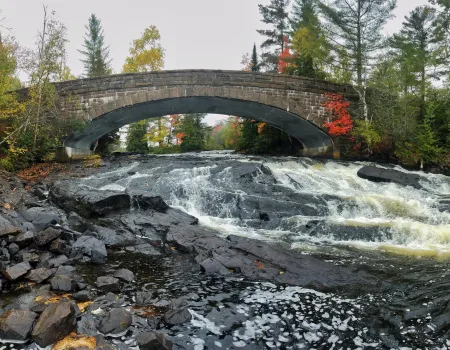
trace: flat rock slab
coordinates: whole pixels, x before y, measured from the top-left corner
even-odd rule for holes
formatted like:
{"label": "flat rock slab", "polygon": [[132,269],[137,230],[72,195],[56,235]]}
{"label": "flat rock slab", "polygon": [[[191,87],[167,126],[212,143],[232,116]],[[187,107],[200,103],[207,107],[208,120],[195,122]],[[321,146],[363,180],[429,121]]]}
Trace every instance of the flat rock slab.
{"label": "flat rock slab", "polygon": [[127,269],[120,269],[115,272],[113,277],[116,278],[120,279],[126,282],[131,282],[133,281],[135,277],[132,271],[131,271]]}
{"label": "flat rock slab", "polygon": [[363,166],[356,174],[361,178],[366,179],[370,181],[377,182],[386,182],[395,183],[404,186],[411,186],[417,189],[421,189],[423,188],[419,181],[428,181],[423,177],[416,174],[407,173],[392,169],[388,169],[372,166]]}
{"label": "flat rock slab", "polygon": [[22,262],[6,269],[3,273],[3,274],[8,280],[13,281],[27,274],[28,272],[31,268],[30,264],[27,262]]}
{"label": "flat rock slab", "polygon": [[0,238],[10,235],[15,235],[21,233],[22,231],[21,229],[13,224],[8,220],[2,216],[0,214]]}
{"label": "flat rock slab", "polygon": [[30,335],[32,330],[33,324],[38,315],[34,312],[26,310],[12,310],[7,312],[0,317],[0,338],[4,340],[23,341],[28,339]]}
{"label": "flat rock slab", "polygon": [[52,270],[44,268],[40,268],[30,271],[26,277],[29,280],[35,282],[39,284],[43,282],[49,278],[54,274],[55,270]]}
{"label": "flat rock slab", "polygon": [[104,292],[119,292],[120,290],[119,280],[116,278],[109,276],[101,276],[97,278],[96,284],[99,290],[100,290]]}
{"label": "flat rock slab", "polygon": [[50,227],[45,230],[38,233],[34,236],[34,242],[39,246],[43,246],[49,243],[57,238],[61,235],[61,230],[55,229],[51,227]]}

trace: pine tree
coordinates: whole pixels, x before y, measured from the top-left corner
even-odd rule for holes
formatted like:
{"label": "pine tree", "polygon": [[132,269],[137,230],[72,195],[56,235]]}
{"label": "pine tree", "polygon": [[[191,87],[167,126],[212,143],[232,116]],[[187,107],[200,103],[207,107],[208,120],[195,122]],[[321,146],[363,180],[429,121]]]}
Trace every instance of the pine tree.
{"label": "pine tree", "polygon": [[251,62],[251,71],[255,72],[259,72],[260,70],[260,64],[258,58],[257,50],[256,48],[256,44],[254,44],[252,53]]}
{"label": "pine tree", "polygon": [[89,19],[88,25],[84,27],[87,29],[86,36],[85,35],[83,44],[84,50],[78,50],[84,57],[81,61],[83,62],[85,69],[85,75],[88,77],[97,77],[111,74],[109,54],[109,48],[105,46],[103,30],[101,25],[101,21],[97,18],[95,14],[92,14]]}
{"label": "pine tree", "polygon": [[147,142],[147,120],[142,120],[135,123],[130,124],[128,127],[126,142],[126,148],[128,152],[135,152],[148,153],[149,149]]}
{"label": "pine tree", "polygon": [[198,113],[191,114],[183,115],[181,120],[177,129],[177,133],[181,135],[182,142],[180,146],[182,152],[200,151],[204,150],[205,144],[205,126],[202,121],[207,114]]}
{"label": "pine tree", "polygon": [[271,0],[271,2],[268,6],[259,5],[259,10],[263,18],[261,22],[272,26],[272,29],[257,30],[258,33],[266,37],[266,40],[261,45],[262,49],[270,49],[275,48],[271,51],[267,51],[262,54],[262,63],[268,71],[272,71],[276,72],[278,68],[278,59],[280,54],[284,48],[284,36],[287,34],[289,26],[288,21],[288,7],[291,0]]}

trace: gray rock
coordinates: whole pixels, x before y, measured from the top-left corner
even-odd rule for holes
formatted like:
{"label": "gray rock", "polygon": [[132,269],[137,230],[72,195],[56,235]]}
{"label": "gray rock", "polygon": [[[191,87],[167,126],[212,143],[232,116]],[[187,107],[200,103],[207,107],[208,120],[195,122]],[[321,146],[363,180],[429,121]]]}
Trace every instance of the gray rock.
{"label": "gray rock", "polygon": [[25,251],[23,252],[19,252],[18,256],[18,260],[22,262],[37,263],[40,261],[40,258],[38,254],[30,252]]}
{"label": "gray rock", "polygon": [[392,169],[387,169],[374,166],[363,166],[356,174],[361,178],[366,179],[370,181],[377,182],[390,182],[398,184],[404,186],[411,186],[417,189],[423,188],[419,181],[427,181],[426,178],[416,174],[407,173]]}
{"label": "gray rock", "polygon": [[214,259],[210,258],[209,258],[205,260],[200,264],[200,265],[203,272],[207,274],[213,274],[226,275],[230,273],[230,271],[223,266],[220,262]]}
{"label": "gray rock", "polygon": [[22,262],[6,269],[3,273],[3,274],[8,280],[13,281],[27,274],[28,272],[31,268],[30,264],[27,262]]}
{"label": "gray rock", "polygon": [[151,332],[141,332],[136,339],[140,350],[171,350],[173,347],[173,343],[168,339],[167,335],[161,333]]}
{"label": "gray rock", "polygon": [[96,286],[97,284],[98,289],[104,292],[120,292],[119,280],[116,278],[109,276],[101,276],[97,278]]}
{"label": "gray rock", "polygon": [[34,270],[30,271],[26,277],[29,280],[35,282],[39,284],[43,282],[52,276],[54,272],[54,269],[53,271],[49,269],[43,268],[39,268]]}
{"label": "gray rock", "polygon": [[181,308],[183,309],[170,310],[165,313],[162,318],[165,323],[172,326],[175,325],[180,325],[190,321],[192,318],[192,316],[186,308]]}
{"label": "gray rock", "polygon": [[76,281],[72,278],[68,276],[64,275],[58,275],[53,277],[50,281],[51,286],[52,290],[60,292],[70,292],[75,291],[78,287],[78,285]]}
{"label": "gray rock", "polygon": [[131,325],[132,321],[132,317],[131,313],[121,308],[114,308],[106,314],[106,316],[99,322],[98,330],[105,335],[110,334],[120,334],[126,331]]}
{"label": "gray rock", "polygon": [[28,232],[21,233],[14,237],[13,242],[17,244],[18,246],[22,248],[27,246],[31,244],[33,241],[34,237],[34,233],[30,231],[26,231]]}
{"label": "gray rock", "polygon": [[47,306],[40,316],[32,332],[32,339],[41,347],[46,347],[60,340],[76,329],[76,319],[80,312],[77,306],[74,302],[63,302],[56,304],[51,304]]}
{"label": "gray rock", "polygon": [[23,341],[28,339],[30,335],[32,330],[33,324],[38,315],[32,311],[24,310],[12,310],[7,312],[0,317],[0,339],[7,340],[19,341]]}
{"label": "gray rock", "polygon": [[87,225],[85,220],[75,212],[70,212],[67,219],[68,219],[68,223],[70,228],[74,230],[79,232],[83,232],[87,229]]}
{"label": "gray rock", "polygon": [[104,242],[106,246],[114,248],[125,247],[134,245],[136,242],[136,236],[132,233],[126,230],[122,229],[114,230],[106,227],[98,226],[93,226],[93,228],[97,233],[100,240]]}
{"label": "gray rock", "polygon": [[2,216],[0,214],[0,238],[5,237],[11,235],[16,235],[22,232],[22,230],[17,226],[13,224],[8,220]]}
{"label": "gray rock", "polygon": [[66,264],[69,260],[67,256],[63,255],[60,255],[56,257],[51,259],[50,259],[43,263],[44,266],[48,268],[57,268],[62,265]]}
{"label": "gray rock", "polygon": [[62,224],[64,220],[63,217],[65,215],[54,208],[42,207],[32,207],[23,212],[22,214],[25,219],[33,224],[36,230],[44,230],[48,225],[53,224]]}
{"label": "gray rock", "polygon": [[136,293],[136,304],[141,306],[150,305],[152,304],[153,297],[153,293],[149,291],[142,291]]}
{"label": "gray rock", "polygon": [[107,257],[107,253],[105,245],[103,242],[94,237],[88,236],[81,236],[72,246],[71,257],[75,258],[79,258],[83,255],[90,257],[91,261],[94,263],[100,264],[105,263]]}
{"label": "gray rock", "polygon": [[96,325],[97,323],[95,318],[90,314],[83,314],[81,318],[77,323],[77,334],[89,336],[96,336],[98,333]]}
{"label": "gray rock", "polygon": [[73,294],[73,298],[77,301],[81,302],[85,302],[93,300],[94,298],[91,292],[87,290],[83,290]]}
{"label": "gray rock", "polygon": [[66,241],[60,238],[57,238],[50,244],[49,249],[52,252],[58,254],[62,254],[66,253],[67,243]]}
{"label": "gray rock", "polygon": [[49,243],[57,238],[61,235],[61,230],[56,229],[51,227],[50,227],[45,230],[38,233],[34,236],[34,242],[40,247],[45,245]]}
{"label": "gray rock", "polygon": [[72,266],[66,265],[67,266],[62,266],[58,267],[58,268],[55,273],[55,276],[60,275],[66,275],[72,277],[73,277],[74,273],[76,270],[76,268]]}
{"label": "gray rock", "polygon": [[132,282],[134,279],[135,278],[133,272],[127,269],[120,269],[114,273],[114,277],[122,280],[126,282]]}
{"label": "gray rock", "polygon": [[19,251],[20,249],[18,245],[14,243],[12,243],[8,246],[8,250],[11,256],[15,256]]}

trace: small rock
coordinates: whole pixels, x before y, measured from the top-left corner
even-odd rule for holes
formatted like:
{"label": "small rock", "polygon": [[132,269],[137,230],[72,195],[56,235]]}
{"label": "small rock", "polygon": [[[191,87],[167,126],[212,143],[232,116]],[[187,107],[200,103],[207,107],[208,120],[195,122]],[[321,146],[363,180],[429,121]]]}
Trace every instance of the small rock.
{"label": "small rock", "polygon": [[62,266],[58,267],[57,272],[56,270],[55,276],[58,275],[62,275],[73,276],[76,269],[76,268],[72,266],[66,265],[67,266]]}
{"label": "small rock", "polygon": [[96,284],[99,290],[103,291],[104,292],[120,292],[119,280],[116,278],[109,276],[102,276],[97,278],[97,280]]}
{"label": "small rock", "polygon": [[93,296],[92,296],[90,291],[86,290],[84,290],[73,294],[73,298],[77,301],[81,302],[85,302],[93,300]]}
{"label": "small rock", "polygon": [[114,230],[110,228],[99,226],[93,226],[98,235],[98,239],[104,242],[106,246],[115,248],[131,246],[135,244],[137,239],[135,235],[127,230],[121,229]]}
{"label": "small rock", "polygon": [[107,253],[105,245],[103,242],[94,237],[88,236],[81,236],[72,246],[71,257],[78,258],[83,255],[89,256],[93,263],[101,264],[105,263],[107,257]]}
{"label": "small rock", "polygon": [[57,304],[49,304],[40,316],[32,332],[32,339],[41,347],[46,347],[58,341],[76,329],[76,319],[80,312],[77,306],[74,302],[62,302]]}
{"label": "small rock", "polygon": [[152,292],[146,291],[136,292],[136,304],[141,306],[150,305],[152,304],[153,294]]}
{"label": "small rock", "polygon": [[203,272],[207,274],[213,274],[226,275],[230,273],[228,269],[223,266],[220,262],[215,259],[211,258],[208,258],[201,263],[200,266]]}
{"label": "small rock", "polygon": [[28,232],[21,233],[14,237],[13,242],[17,244],[18,246],[22,248],[27,246],[31,244],[33,241],[34,237],[34,233],[30,231],[26,231]]}
{"label": "small rock", "polygon": [[52,259],[46,261],[43,265],[48,268],[57,268],[63,265],[69,261],[68,257],[64,255],[60,255]]}
{"label": "small rock", "polygon": [[31,332],[33,324],[38,315],[32,311],[24,310],[12,310],[7,312],[0,317],[0,339],[7,340],[22,341],[28,339]]}
{"label": "small rock", "polygon": [[49,249],[52,252],[58,254],[64,254],[66,250],[67,244],[68,243],[64,240],[60,238],[58,238],[51,242]]}
{"label": "small rock", "polygon": [[172,342],[168,339],[167,335],[161,333],[151,332],[141,332],[136,339],[140,350],[171,350],[173,346]]}
{"label": "small rock", "polygon": [[27,274],[31,267],[28,262],[22,262],[6,269],[3,273],[3,274],[8,280],[13,281]]}
{"label": "small rock", "polygon": [[34,242],[39,246],[43,246],[49,243],[60,236],[61,234],[61,230],[58,230],[51,227],[47,228],[47,229],[36,234],[34,238]]}
{"label": "small rock", "polygon": [[35,282],[39,284],[51,277],[53,275],[54,271],[44,268],[40,268],[30,271],[26,277],[29,280]]}
{"label": "small rock", "polygon": [[130,326],[132,322],[132,314],[124,309],[119,308],[115,308],[108,312],[107,315],[99,322],[98,330],[105,335],[110,334],[120,334],[126,331]]}
{"label": "small rock", "polygon": [[134,279],[134,273],[127,269],[121,269],[117,271],[116,271],[114,275],[114,277],[122,280],[126,282],[132,282]]}
{"label": "small rock", "polygon": [[77,322],[77,332],[78,334],[82,334],[88,336],[94,336],[98,334],[98,332],[96,326],[96,321],[94,317],[90,314],[87,313],[82,315],[81,319]]}
{"label": "small rock", "polygon": [[0,215],[0,238],[5,237],[11,235],[16,235],[21,233],[22,231],[20,228],[14,225],[5,218],[4,217]]}
{"label": "small rock", "polygon": [[20,249],[18,245],[14,243],[12,243],[8,246],[8,250],[11,256],[15,256],[19,251]]}
{"label": "small rock", "polygon": [[43,207],[39,207],[35,206],[28,209],[22,213],[23,217],[28,221],[32,223],[37,230],[41,230],[45,229],[48,225],[53,223],[58,224],[62,223],[63,219],[62,218],[62,214],[57,211],[57,209],[53,208]]}
{"label": "small rock", "polygon": [[185,308],[182,309],[170,310],[165,313],[162,318],[165,323],[169,325],[180,325],[190,321],[192,318],[192,316],[189,311]]}
{"label": "small rock", "polygon": [[26,252],[19,252],[18,257],[19,261],[23,262],[34,263],[38,263],[40,260],[40,256],[35,253],[28,252],[24,251]]}
{"label": "small rock", "polygon": [[70,277],[65,275],[57,275],[59,276],[54,276],[50,281],[52,290],[62,292],[70,292],[75,290],[79,287],[78,286],[76,281]]}
{"label": "small rock", "polygon": [[76,231],[81,232],[85,231],[87,227],[85,220],[75,212],[70,212],[67,219],[68,219],[68,223],[70,228]]}

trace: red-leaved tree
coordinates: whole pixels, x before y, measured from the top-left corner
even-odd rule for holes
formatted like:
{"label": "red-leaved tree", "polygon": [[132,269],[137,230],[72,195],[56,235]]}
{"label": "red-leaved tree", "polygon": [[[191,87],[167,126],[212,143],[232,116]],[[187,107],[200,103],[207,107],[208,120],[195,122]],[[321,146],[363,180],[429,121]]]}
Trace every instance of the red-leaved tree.
{"label": "red-leaved tree", "polygon": [[329,129],[328,132],[331,136],[335,136],[348,135],[353,128],[353,122],[350,115],[348,111],[348,107],[351,106],[349,102],[344,100],[343,94],[324,93],[328,100],[323,103],[323,105],[326,109],[331,112],[333,116],[333,120],[329,122],[323,124],[324,127]]}

